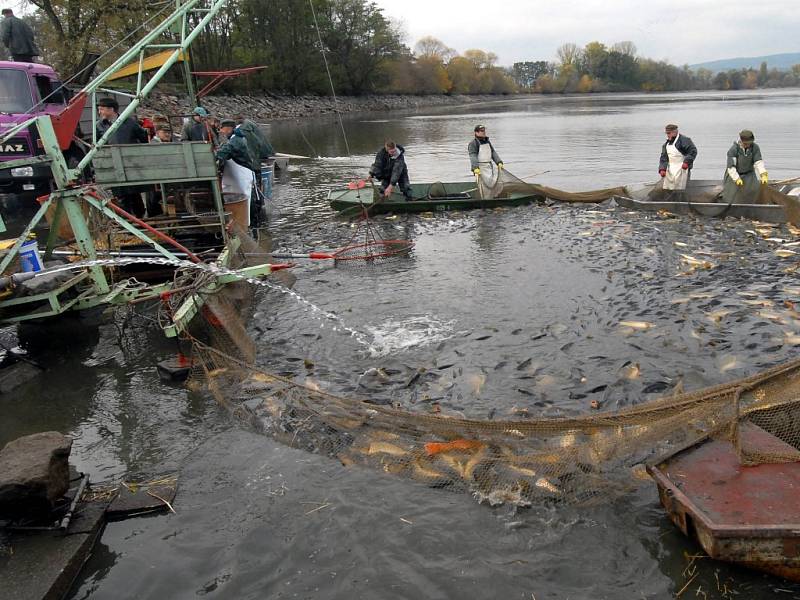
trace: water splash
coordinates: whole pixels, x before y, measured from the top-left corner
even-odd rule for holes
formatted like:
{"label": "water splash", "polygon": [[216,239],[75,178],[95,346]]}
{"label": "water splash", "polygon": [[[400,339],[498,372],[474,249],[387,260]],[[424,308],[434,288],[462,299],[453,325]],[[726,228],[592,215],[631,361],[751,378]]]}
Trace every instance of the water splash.
{"label": "water splash", "polygon": [[443,321],[429,315],[419,315],[407,318],[401,321],[389,320],[379,325],[367,328],[374,340],[370,347],[370,356],[383,356],[413,348],[421,347],[447,340],[454,335],[455,320]]}

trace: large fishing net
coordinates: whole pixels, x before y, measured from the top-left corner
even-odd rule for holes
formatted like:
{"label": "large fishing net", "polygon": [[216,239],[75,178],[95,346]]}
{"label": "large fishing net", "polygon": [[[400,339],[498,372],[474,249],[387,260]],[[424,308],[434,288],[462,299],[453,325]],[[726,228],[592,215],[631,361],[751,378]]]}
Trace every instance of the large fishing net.
{"label": "large fishing net", "polygon": [[[372,403],[368,399],[345,398],[272,374],[219,347],[194,340],[195,373],[191,385],[208,390],[218,402],[255,429],[293,447],[328,456],[346,465],[359,465],[433,486],[470,493],[479,501],[494,505],[506,503],[521,506],[547,501],[572,504],[603,502],[627,493],[648,480],[644,465],[707,437],[730,440],[744,464],[800,460],[800,381],[800,359],[743,379],[689,393],[676,394],[615,412],[602,412],[567,418],[525,419],[502,421],[476,420],[412,412]],[[788,452],[749,447],[737,434],[744,421],[760,427],[792,447]]]}
{"label": "large fishing net", "polygon": [[570,192],[543,185],[527,182],[511,173],[506,169],[497,169],[484,173],[485,169],[482,169],[476,183],[480,194],[484,198],[504,198],[514,194],[539,195],[545,198],[562,202],[581,203],[599,203],[619,195],[626,195],[626,188],[622,186],[579,192]]}

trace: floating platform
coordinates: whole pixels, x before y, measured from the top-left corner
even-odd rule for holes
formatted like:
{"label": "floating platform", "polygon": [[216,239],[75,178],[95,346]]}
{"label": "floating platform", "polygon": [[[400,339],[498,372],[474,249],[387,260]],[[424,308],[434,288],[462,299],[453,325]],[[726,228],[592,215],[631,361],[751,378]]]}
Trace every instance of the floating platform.
{"label": "floating platform", "polygon": [[[729,441],[706,439],[664,459],[655,466],[648,467],[648,471],[657,483],[661,502],[671,519],[684,534],[698,542],[710,557],[780,576],[793,581],[800,581],[800,462],[741,466],[735,447]],[[759,452],[779,454],[796,453],[797,449],[750,422],[739,425],[742,445]]]}

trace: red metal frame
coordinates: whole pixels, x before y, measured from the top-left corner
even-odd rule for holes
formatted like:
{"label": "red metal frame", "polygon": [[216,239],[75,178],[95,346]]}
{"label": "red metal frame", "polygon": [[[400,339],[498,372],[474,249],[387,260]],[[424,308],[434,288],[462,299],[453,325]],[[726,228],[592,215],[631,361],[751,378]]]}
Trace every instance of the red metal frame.
{"label": "red metal frame", "polygon": [[265,66],[256,66],[236,69],[225,71],[195,71],[191,73],[198,77],[210,77],[213,79],[197,92],[197,97],[202,98],[218,88],[222,83],[229,79],[259,71],[268,68]]}

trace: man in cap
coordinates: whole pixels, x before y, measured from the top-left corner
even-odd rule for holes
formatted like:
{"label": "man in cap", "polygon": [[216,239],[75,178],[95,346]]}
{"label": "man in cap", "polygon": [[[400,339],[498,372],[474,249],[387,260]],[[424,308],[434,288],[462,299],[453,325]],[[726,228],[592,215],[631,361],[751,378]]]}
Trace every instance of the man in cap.
{"label": "man in cap", "polygon": [[248,141],[244,133],[233,119],[222,119],[220,127],[220,133],[227,137],[227,141],[220,146],[216,154],[217,161],[221,164],[223,171],[223,192],[232,191],[246,196],[249,201],[250,226],[257,227],[261,224],[261,205],[258,190],[258,184],[260,172],[260,162],[248,146]]}
{"label": "man in cap", "polygon": [[15,16],[11,8],[6,8],[2,10],[3,21],[0,24],[0,38],[15,62],[33,62],[35,56],[40,56],[40,51],[35,43],[34,34],[30,26],[23,20]]}
{"label": "man in cap", "polygon": [[[106,143],[110,145],[148,143],[148,134],[133,117],[127,117],[111,135]],[[100,119],[96,124],[96,136],[99,141],[103,136],[119,118],[119,103],[113,98],[107,97],[100,99],[97,103],[98,115]],[[115,194],[119,199],[123,209],[141,218],[145,215],[145,206],[140,193],[136,187],[126,186],[118,186],[113,188]]]}
{"label": "man in cap", "polygon": [[760,186],[768,184],[768,174],[761,153],[759,145],[754,142],[754,133],[749,130],[742,130],[739,134],[739,140],[735,141],[727,153],[727,162],[723,185],[723,201],[730,203],[756,203],[760,190]]}
{"label": "man in cap", "polygon": [[[108,140],[107,143],[116,145],[125,144],[146,143],[149,141],[147,132],[133,117],[129,117],[121,123]],[[96,124],[96,134],[98,141],[106,132],[119,118],[119,106],[117,101],[113,98],[109,97],[98,99],[97,107],[99,119]]]}
{"label": "man in cap", "polygon": [[[497,165],[498,170],[503,170],[503,163],[486,134],[486,130],[484,125],[476,125],[474,129],[474,138],[468,145],[468,152],[470,159],[472,173],[477,176],[481,175],[481,168],[490,172],[492,171],[492,162]],[[492,173],[484,173],[490,175]]]}
{"label": "man in cap", "polygon": [[690,173],[697,155],[697,148],[689,137],[678,133],[678,126],[674,124],[669,124],[664,127],[667,139],[662,148],[659,165],[659,174],[663,179],[663,190],[685,190],[690,177]]}
{"label": "man in cap", "polygon": [[169,143],[174,141],[171,127],[167,122],[163,122],[155,126],[155,136],[151,139],[150,143]]}
{"label": "man in cap", "polygon": [[203,141],[216,143],[216,137],[209,121],[211,116],[209,112],[203,107],[196,107],[192,112],[191,118],[184,126],[182,134],[182,141]]}
{"label": "man in cap", "polygon": [[380,191],[387,199],[394,191],[395,187],[399,187],[406,201],[413,200],[407,166],[404,155],[404,147],[391,140],[387,140],[382,148],[378,151],[374,162],[369,171],[368,179],[377,178],[380,182]]}

